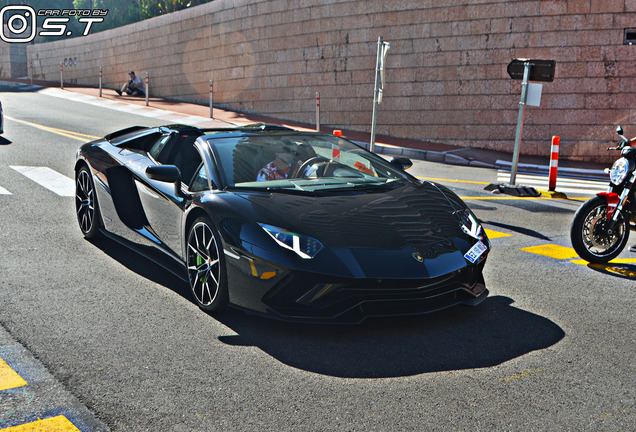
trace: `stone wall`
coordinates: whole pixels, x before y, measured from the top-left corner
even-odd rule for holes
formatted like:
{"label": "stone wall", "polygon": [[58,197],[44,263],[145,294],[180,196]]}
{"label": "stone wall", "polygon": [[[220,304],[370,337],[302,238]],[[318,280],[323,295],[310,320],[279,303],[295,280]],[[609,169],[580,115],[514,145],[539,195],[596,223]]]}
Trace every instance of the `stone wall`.
{"label": "stone wall", "polygon": [[636,24],[636,0],[516,0],[367,0],[217,0],[207,4],[127,26],[67,40],[28,45],[28,58],[33,61],[36,78],[59,81],[59,62],[66,57],[78,57],[78,63],[65,69],[65,80],[82,84],[97,85],[99,65],[104,67],[104,84],[112,88],[120,86],[132,68],[142,77],[147,70],[151,78],[151,94],[207,104],[210,78],[215,82],[214,104],[236,110],[310,123],[315,121],[315,91],[321,92],[321,122],[339,128],[366,131],[370,130],[377,38],[381,36],[392,44],[387,59],[386,86],[377,124],[379,134],[512,152],[521,84],[508,78],[505,67],[514,58],[541,58],[557,60],[556,81],[544,84],[541,107],[526,108],[522,154],[548,155],[550,136],[561,135],[561,154],[571,159],[592,160],[608,157],[605,140],[614,138],[614,124],[623,124],[627,133],[636,135],[636,110],[633,98],[636,92],[636,46],[623,45],[623,30]]}

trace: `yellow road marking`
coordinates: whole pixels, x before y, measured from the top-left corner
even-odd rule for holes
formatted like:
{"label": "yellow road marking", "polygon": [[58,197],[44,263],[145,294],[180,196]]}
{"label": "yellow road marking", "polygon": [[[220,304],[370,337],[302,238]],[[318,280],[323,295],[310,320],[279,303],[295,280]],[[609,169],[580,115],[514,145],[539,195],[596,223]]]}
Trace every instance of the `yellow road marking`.
{"label": "yellow road marking", "polygon": [[27,121],[18,119],[5,115],[4,117],[9,120],[24,124],[43,130],[65,136],[74,139],[81,141],[85,141],[88,139],[97,139],[101,138],[101,137],[75,132],[57,128],[50,127]]}
{"label": "yellow road marking", "polygon": [[23,386],[28,383],[14,371],[5,361],[0,358],[0,391]]}
{"label": "yellow road marking", "polygon": [[580,265],[587,265],[598,270],[609,272],[624,276],[631,278],[636,278],[636,271],[631,269],[617,266],[614,265],[627,264],[636,264],[636,259],[616,259],[611,261],[606,264],[591,264],[584,260],[571,260],[572,263]]}
{"label": "yellow road marking", "polygon": [[475,181],[461,180],[447,179],[439,178],[421,177],[417,177],[418,179],[425,180],[438,181],[457,182],[461,183],[478,184],[488,185],[491,183],[485,182]]}
{"label": "yellow road marking", "polygon": [[524,251],[557,259],[565,259],[578,258],[578,254],[571,248],[554,244],[546,244],[548,245],[533,246],[520,249]]}
{"label": "yellow road marking", "polygon": [[[619,259],[615,259],[603,265],[614,264],[636,264],[636,259],[630,258],[623,258]],[[585,265],[589,264],[587,261],[583,260],[572,260],[573,263],[581,265]]]}
{"label": "yellow road marking", "polygon": [[466,200],[550,200],[550,198],[542,197],[526,197],[504,196],[506,197],[498,196],[460,196],[461,199]]}
{"label": "yellow road marking", "polygon": [[512,236],[512,234],[509,234],[488,229],[484,229],[488,238],[492,239],[497,238]]}
{"label": "yellow road marking", "polygon": [[0,432],[80,432],[80,430],[73,425],[67,418],[62,415],[54,417],[38,420],[37,421],[24,424],[3,429],[0,429]]}

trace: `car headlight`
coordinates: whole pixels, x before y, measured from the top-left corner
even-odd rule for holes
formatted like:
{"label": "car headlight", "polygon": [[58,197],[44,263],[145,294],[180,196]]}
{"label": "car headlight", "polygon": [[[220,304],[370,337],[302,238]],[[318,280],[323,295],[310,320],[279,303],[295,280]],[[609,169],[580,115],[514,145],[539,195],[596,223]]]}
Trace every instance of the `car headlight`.
{"label": "car headlight", "polygon": [[482,226],[477,219],[470,209],[465,209],[457,212],[460,219],[461,228],[465,233],[489,246],[489,241],[485,232]]}
{"label": "car headlight", "polygon": [[615,162],[610,170],[610,182],[618,186],[623,182],[628,173],[629,161],[625,158],[620,158]]}
{"label": "car headlight", "polygon": [[266,224],[259,223],[260,226],[282,247],[293,251],[304,259],[312,259],[324,246],[317,240],[308,236],[295,233],[282,228]]}

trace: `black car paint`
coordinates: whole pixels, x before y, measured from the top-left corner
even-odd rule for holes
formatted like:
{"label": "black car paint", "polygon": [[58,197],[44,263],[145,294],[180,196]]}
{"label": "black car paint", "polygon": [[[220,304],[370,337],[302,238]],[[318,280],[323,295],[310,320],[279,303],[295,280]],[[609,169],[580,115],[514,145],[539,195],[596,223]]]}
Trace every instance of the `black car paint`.
{"label": "black car paint", "polygon": [[[185,267],[185,239],[189,225],[201,214],[208,215],[221,235],[226,265],[230,305],[278,318],[359,323],[365,316],[422,313],[458,304],[478,304],[487,294],[481,272],[487,253],[472,265],[463,257],[476,241],[462,231],[455,213],[467,207],[451,190],[440,185],[414,180],[388,190],[346,190],[312,196],[288,191],[248,190],[230,189],[191,193],[178,196],[172,184],[147,178],[146,168],[155,162],[141,149],[130,149],[120,144],[129,136],[166,133],[164,129],[134,129],[127,134],[113,135],[116,146],[104,139],[85,144],[78,151],[78,164],[87,164],[93,173],[105,230],[139,245],[142,253],[150,246],[158,248]],[[256,222],[266,223],[319,239],[326,246],[314,259],[306,260],[277,245]],[[324,285],[338,286],[333,292],[309,302],[312,291]],[[223,136],[239,133],[252,136],[255,132],[237,130],[217,133]],[[221,183],[215,167],[210,167],[211,182]],[[366,282],[370,295],[360,295]],[[422,263],[413,258],[416,253],[425,258]],[[452,288],[439,288],[445,283],[452,283]]]}

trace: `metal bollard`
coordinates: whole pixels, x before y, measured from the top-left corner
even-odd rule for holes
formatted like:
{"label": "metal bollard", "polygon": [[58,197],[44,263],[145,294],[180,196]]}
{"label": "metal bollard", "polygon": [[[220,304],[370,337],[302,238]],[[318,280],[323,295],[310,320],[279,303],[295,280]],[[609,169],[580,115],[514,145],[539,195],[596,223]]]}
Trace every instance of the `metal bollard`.
{"label": "metal bollard", "polygon": [[99,97],[102,97],[102,68],[100,65],[99,76]]}
{"label": "metal bollard", "polygon": [[63,62],[60,62],[60,88],[63,89]]}
{"label": "metal bollard", "polygon": [[213,82],[211,79],[209,82],[210,89],[209,87],[209,100],[210,114],[210,118],[213,119]]}
{"label": "metal bollard", "polygon": [[145,85],[145,105],[148,106],[149,106],[149,74],[150,73],[146,72]]}

